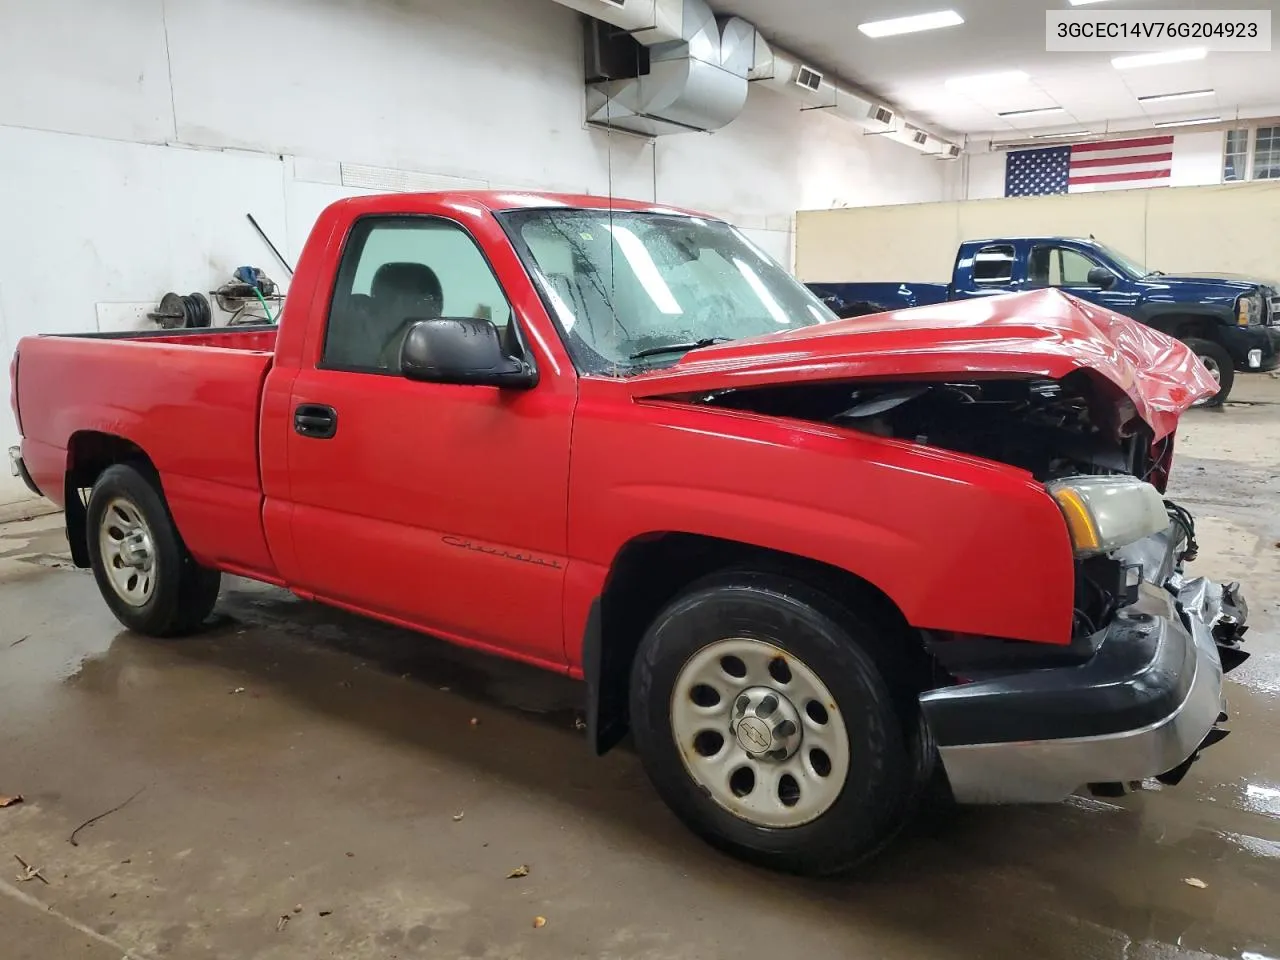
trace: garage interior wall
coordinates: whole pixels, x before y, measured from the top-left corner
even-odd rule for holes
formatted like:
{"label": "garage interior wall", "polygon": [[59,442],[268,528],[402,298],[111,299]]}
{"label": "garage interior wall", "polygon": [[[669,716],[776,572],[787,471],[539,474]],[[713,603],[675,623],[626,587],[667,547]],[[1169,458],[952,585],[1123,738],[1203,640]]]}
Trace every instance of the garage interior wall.
{"label": "garage interior wall", "polygon": [[1168,273],[1218,271],[1274,278],[1280,273],[1280,182],[1260,181],[1209,186],[1129,190],[1076,195],[932,203],[870,209],[799,212],[796,227],[796,273],[806,282],[945,282],[950,279],[958,246],[963,240],[1017,236],[1091,236],[1154,268]]}
{"label": "garage interior wall", "polygon": [[[165,291],[212,290],[240,264],[256,264],[281,284],[288,279],[244,218],[251,211],[289,258],[295,258],[319,210],[334,199],[376,189],[533,188],[599,193],[687,205],[731,218],[772,254],[790,266],[794,211],[802,208],[928,201],[952,197],[959,164],[934,160],[767,90],[754,89],[743,115],[715,135],[688,134],[652,141],[585,128],[581,29],[575,13],[548,0],[54,0],[38,4],[11,0],[0,7],[0,208],[0,354],[7,360],[21,335],[136,328]],[[17,432],[5,403],[0,414],[0,442],[13,443]]]}

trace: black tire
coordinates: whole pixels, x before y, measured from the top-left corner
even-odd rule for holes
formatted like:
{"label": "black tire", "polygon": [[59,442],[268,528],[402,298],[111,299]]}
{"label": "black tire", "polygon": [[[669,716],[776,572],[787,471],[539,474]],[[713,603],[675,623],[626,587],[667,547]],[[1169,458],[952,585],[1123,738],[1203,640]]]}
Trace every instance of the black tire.
{"label": "black tire", "polygon": [[[632,669],[630,721],[641,760],[658,793],[684,823],[715,847],[760,866],[802,875],[823,876],[848,872],[887,845],[907,822],[930,776],[932,751],[912,692],[901,676],[887,680],[872,651],[897,640],[806,584],[771,574],[741,572],[716,575],[693,586],[662,612],[645,633]],[[681,669],[697,651],[724,638],[760,639],[784,650],[816,673],[835,699],[849,735],[849,769],[837,799],[815,819],[798,826],[764,827],[733,814],[688,773],[672,729],[671,700]],[[897,658],[891,653],[880,660],[892,670]]]}
{"label": "black tire", "polygon": [[[91,566],[102,596],[118,620],[129,629],[153,637],[174,637],[191,633],[198,629],[212,611],[220,589],[221,572],[202,567],[193,560],[179,534],[160,491],[158,480],[152,473],[129,465],[117,464],[104,471],[93,486],[86,510],[87,545]],[[146,601],[139,605],[130,604],[117,591],[103,556],[100,534],[108,507],[115,501],[123,501],[137,511],[149,529],[151,542],[153,585]]]}
{"label": "black tire", "polygon": [[1235,370],[1233,360],[1225,348],[1213,341],[1197,338],[1190,338],[1183,341],[1187,347],[1191,349],[1211,371],[1216,367],[1220,376],[1220,392],[1199,405],[1203,407],[1220,407],[1228,398],[1233,387]]}

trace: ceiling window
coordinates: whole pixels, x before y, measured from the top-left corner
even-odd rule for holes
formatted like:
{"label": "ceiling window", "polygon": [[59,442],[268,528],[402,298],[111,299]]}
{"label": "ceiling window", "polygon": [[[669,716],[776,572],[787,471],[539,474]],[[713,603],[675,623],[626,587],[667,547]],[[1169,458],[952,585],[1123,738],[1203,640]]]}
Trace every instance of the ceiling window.
{"label": "ceiling window", "polygon": [[1246,129],[1228,131],[1226,135],[1225,157],[1223,178],[1224,182],[1234,182],[1246,180],[1248,176],[1248,165],[1250,138],[1250,131]]}
{"label": "ceiling window", "polygon": [[1255,179],[1280,179],[1280,126],[1258,128],[1256,132],[1253,174]]}

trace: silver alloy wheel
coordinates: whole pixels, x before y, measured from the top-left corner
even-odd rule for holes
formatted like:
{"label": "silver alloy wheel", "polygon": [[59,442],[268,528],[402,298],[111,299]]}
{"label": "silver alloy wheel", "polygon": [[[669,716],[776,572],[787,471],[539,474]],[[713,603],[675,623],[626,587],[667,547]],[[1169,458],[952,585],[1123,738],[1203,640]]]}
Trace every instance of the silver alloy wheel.
{"label": "silver alloy wheel", "polygon": [[[1202,355],[1198,355],[1198,358],[1216,382],[1220,385],[1222,378],[1222,372],[1217,360],[1210,356]],[[1211,402],[1215,399],[1216,395],[1197,400],[1192,406],[1203,406]]]}
{"label": "silver alloy wheel", "polygon": [[797,827],[817,819],[837,801],[848,773],[850,758],[847,729],[831,693],[815,672],[792,654],[768,642],[742,638],[718,640],[696,652],[681,669],[672,692],[670,718],[672,733],[688,775],[721,807],[754,825],[779,828]]}
{"label": "silver alloy wheel", "polygon": [[154,541],[149,527],[138,508],[127,499],[117,497],[108,502],[99,526],[99,543],[102,562],[115,593],[125,602],[134,607],[144,606],[153,595],[156,577]]}

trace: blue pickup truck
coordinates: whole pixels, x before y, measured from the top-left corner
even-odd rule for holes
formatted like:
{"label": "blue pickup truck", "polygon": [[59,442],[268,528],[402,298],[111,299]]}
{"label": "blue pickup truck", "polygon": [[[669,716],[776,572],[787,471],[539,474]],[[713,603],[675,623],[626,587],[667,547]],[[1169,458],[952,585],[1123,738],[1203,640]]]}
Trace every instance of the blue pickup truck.
{"label": "blue pickup truck", "polygon": [[1236,370],[1263,371],[1280,367],[1280,291],[1274,282],[1227,275],[1169,275],[1152,270],[1092,239],[1047,237],[972,240],[960,245],[951,283],[809,283],[809,287],[844,317],[1048,287],[1053,287],[1116,311],[1181,340],[1193,349],[1223,388],[1208,404],[1221,404],[1230,393]]}

